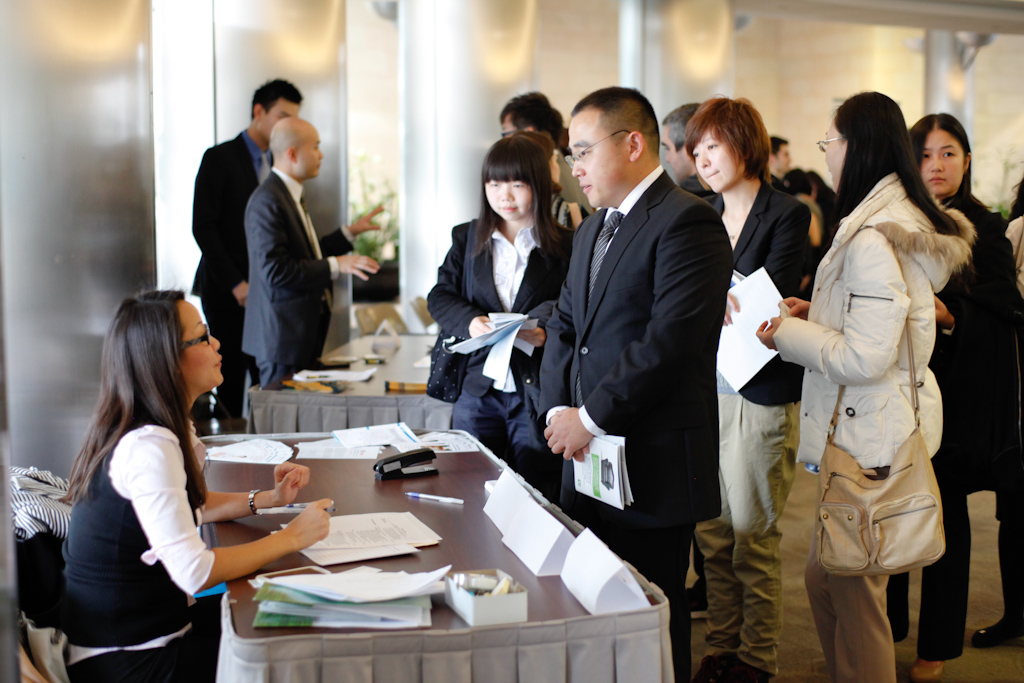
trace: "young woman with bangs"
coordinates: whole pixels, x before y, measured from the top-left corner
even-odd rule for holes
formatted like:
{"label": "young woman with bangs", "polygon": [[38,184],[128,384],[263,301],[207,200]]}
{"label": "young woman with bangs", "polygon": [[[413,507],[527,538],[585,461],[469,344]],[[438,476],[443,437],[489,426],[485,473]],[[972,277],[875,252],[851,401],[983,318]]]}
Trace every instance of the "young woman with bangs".
{"label": "young woman with bangs", "polygon": [[531,138],[518,134],[497,141],[487,153],[481,173],[480,213],[478,219],[453,228],[451,249],[438,272],[438,282],[428,296],[428,310],[443,330],[465,340],[489,332],[489,312],[521,312],[538,321],[536,329],[520,330],[507,375],[496,379],[482,374],[490,346],[469,355],[462,391],[453,408],[453,428],[469,431],[549,499],[557,502],[561,476],[561,459],[548,452],[541,437],[535,402],[539,399],[539,371],[546,335],[544,329],[567,273],[573,232],[557,224],[551,214],[552,175],[544,149]]}

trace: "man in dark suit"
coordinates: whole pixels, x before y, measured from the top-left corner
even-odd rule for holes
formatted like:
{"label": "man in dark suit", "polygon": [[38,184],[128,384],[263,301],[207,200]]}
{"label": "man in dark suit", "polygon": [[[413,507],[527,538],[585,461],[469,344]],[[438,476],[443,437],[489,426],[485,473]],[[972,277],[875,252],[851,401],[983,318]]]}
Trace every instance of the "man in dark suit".
{"label": "man in dark suit", "polygon": [[548,445],[566,459],[581,459],[592,437],[606,433],[625,437],[629,478],[635,502],[623,512],[574,491],[571,462],[563,463],[562,506],[569,514],[592,529],[611,549],[666,591],[674,612],[670,627],[677,680],[688,680],[690,672],[689,621],[684,585],[688,547],[695,522],[719,516],[717,401],[715,363],[732,263],[730,244],[720,218],[709,205],[677,187],[660,166],[658,123],[651,105],[637,90],[610,87],[590,94],[575,106],[569,128],[574,174],[594,206],[606,207],[586,220],[576,233],[568,276],[546,331],[548,336],[541,374],[541,410],[546,412]]}
{"label": "man in dark suit", "polygon": [[350,254],[353,236],[376,227],[369,223],[370,213],[347,228],[348,236],[340,228],[319,239],[302,201],[303,182],[318,176],[322,154],[316,129],[306,121],[293,117],[284,119],[275,126],[270,137],[270,148],[274,156],[272,173],[251,196],[245,212],[245,231],[248,243],[250,285],[243,337],[243,350],[256,358],[261,385],[266,386],[310,365],[320,354],[330,317],[329,297],[332,282],[346,272],[364,279],[378,270],[378,262],[368,257]]}
{"label": "man in dark suit", "polygon": [[269,175],[272,163],[268,152],[270,133],[280,119],[298,116],[302,96],[292,84],[283,80],[272,80],[260,87],[253,96],[250,126],[235,138],[206,150],[196,178],[193,214],[193,233],[202,253],[192,291],[200,296],[210,332],[221,342],[223,383],[216,389],[219,402],[231,416],[242,417],[246,373],[250,373],[254,384],[258,376],[253,358],[242,351],[242,335],[248,291],[248,257],[243,220],[246,204],[259,183]]}
{"label": "man in dark suit", "polygon": [[783,181],[791,166],[791,158],[788,145],[788,140],[775,136],[770,136],[771,150],[768,163],[771,176],[771,185],[775,190],[789,194],[791,194]]}
{"label": "man in dark suit", "polygon": [[661,145],[665,152],[666,161],[680,187],[702,198],[709,197],[715,193],[710,189],[703,186],[698,178],[693,160],[689,155],[685,147],[686,125],[701,103],[689,103],[676,108],[665,117],[662,122],[663,127]]}

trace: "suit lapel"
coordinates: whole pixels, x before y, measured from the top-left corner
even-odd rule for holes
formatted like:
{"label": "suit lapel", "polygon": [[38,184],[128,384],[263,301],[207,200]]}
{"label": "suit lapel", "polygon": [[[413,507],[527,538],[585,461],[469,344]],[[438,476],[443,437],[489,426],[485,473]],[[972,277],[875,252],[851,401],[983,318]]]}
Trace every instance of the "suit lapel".
{"label": "suit lapel", "polygon": [[533,307],[528,305],[536,292],[546,279],[551,269],[547,259],[543,254],[538,246],[531,252],[522,282],[511,310],[515,312],[523,312]]}
{"label": "suit lapel", "polygon": [[241,133],[235,139],[236,143],[235,148],[236,162],[241,176],[247,180],[253,191],[259,185],[258,176],[252,162],[247,145]]}
{"label": "suit lapel", "polygon": [[290,228],[293,234],[292,238],[297,244],[302,246],[305,259],[315,259],[315,253],[309,240],[302,217],[290,192],[283,180],[274,173],[271,173],[266,182],[274,183],[273,190],[278,196],[280,204],[284,207],[289,218]]}
{"label": "suit lapel", "polygon": [[734,251],[733,264],[737,263],[761,226],[761,218],[767,209],[768,200],[772,190],[770,184],[762,182],[760,188],[742,229]]}
{"label": "suit lapel", "polygon": [[473,259],[474,299],[487,304],[488,312],[499,312],[503,310],[500,298],[498,294],[494,280],[492,251],[489,243],[481,254]]}
{"label": "suit lapel", "polygon": [[[663,173],[646,192],[623,219],[613,238],[604,258],[586,311],[584,331],[590,326],[595,312],[599,306],[611,278],[614,274],[618,263],[634,238],[648,221],[650,209],[659,204],[668,191],[674,187],[674,183]],[[588,262],[592,258],[598,227],[593,240],[588,240],[587,258]],[[587,281],[583,282],[583,296],[586,301]],[[602,225],[605,213],[601,215]],[[589,265],[586,271],[589,279]]]}

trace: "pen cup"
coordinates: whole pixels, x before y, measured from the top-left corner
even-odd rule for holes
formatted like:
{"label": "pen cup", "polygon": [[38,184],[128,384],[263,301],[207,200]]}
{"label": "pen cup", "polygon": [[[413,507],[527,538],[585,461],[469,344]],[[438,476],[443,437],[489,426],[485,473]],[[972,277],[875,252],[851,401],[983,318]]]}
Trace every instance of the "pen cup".
{"label": "pen cup", "polygon": [[[516,582],[511,576],[499,569],[452,571],[447,574],[445,580],[445,602],[470,626],[479,626],[525,622],[527,618],[528,594],[525,588]],[[502,579],[508,579],[510,584],[508,592],[500,595],[478,594],[480,591],[500,584]]]}

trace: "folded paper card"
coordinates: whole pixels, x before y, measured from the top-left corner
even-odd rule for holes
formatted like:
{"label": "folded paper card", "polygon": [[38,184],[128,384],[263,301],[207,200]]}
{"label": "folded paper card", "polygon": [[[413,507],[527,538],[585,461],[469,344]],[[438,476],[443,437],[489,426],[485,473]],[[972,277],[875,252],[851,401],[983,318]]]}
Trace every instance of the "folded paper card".
{"label": "folded paper card", "polygon": [[509,470],[504,470],[500,476],[483,510],[497,527],[503,535],[507,533],[521,505],[532,501],[530,494],[522,487]]}
{"label": "folded paper card", "polygon": [[592,614],[600,614],[634,610],[649,607],[650,603],[629,568],[589,529],[585,529],[575,540],[567,553],[561,573],[562,581],[578,601]]}
{"label": "folded paper card", "polygon": [[502,540],[536,576],[555,576],[560,574],[567,552],[573,541],[573,536],[563,524],[534,501],[530,499],[521,503]]}

